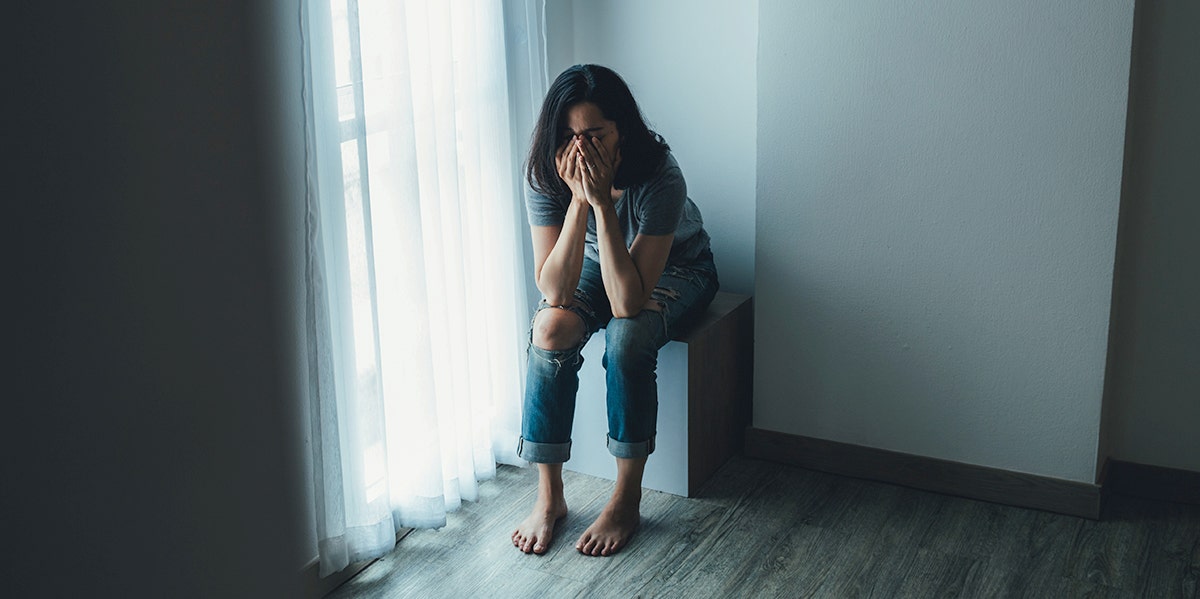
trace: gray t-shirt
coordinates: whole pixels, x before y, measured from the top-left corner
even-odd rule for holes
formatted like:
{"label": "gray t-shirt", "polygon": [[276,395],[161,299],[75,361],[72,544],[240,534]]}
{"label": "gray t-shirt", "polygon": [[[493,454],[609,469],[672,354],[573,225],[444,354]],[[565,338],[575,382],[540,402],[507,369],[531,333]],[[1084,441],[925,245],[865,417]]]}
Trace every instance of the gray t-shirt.
{"label": "gray t-shirt", "polygon": [[[614,205],[627,247],[632,244],[637,234],[656,235],[675,234],[667,265],[685,266],[696,260],[710,245],[710,237],[704,229],[701,215],[695,204],[688,198],[686,186],[681,170],[673,156],[669,152],[661,167],[650,179],[641,184],[627,189]],[[560,201],[528,189],[525,197],[529,222],[533,226],[556,226],[564,223],[570,198]],[[584,257],[599,262],[595,214],[589,210]]]}

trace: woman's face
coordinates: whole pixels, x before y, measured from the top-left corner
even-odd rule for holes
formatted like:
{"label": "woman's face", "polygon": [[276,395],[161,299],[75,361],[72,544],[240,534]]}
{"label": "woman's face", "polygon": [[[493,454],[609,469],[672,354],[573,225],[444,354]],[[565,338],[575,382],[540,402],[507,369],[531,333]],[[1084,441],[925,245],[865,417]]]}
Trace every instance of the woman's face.
{"label": "woman's face", "polygon": [[615,122],[605,119],[600,109],[594,104],[590,102],[581,102],[570,107],[567,113],[566,126],[560,133],[560,146],[575,136],[582,136],[586,141],[596,137],[607,153],[614,166],[614,172],[619,160],[618,150],[620,139],[618,130]]}

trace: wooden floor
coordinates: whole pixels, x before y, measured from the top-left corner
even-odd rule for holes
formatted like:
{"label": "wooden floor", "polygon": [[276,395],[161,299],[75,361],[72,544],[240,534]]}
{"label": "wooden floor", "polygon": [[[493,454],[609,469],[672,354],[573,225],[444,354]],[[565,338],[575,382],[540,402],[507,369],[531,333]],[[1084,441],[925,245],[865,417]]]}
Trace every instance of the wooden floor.
{"label": "wooden floor", "polygon": [[1103,520],[1097,521],[964,499],[735,457],[693,500],[648,490],[644,498],[642,526],[627,548],[612,558],[585,557],[574,550],[574,541],[599,512],[611,490],[611,482],[565,471],[569,517],[562,522],[554,545],[545,556],[524,555],[511,546],[510,533],[531,507],[536,471],[502,466],[496,479],[482,484],[482,498],[451,515],[445,529],[414,531],[390,554],[332,593],[330,597],[943,597],[1196,597],[1200,586],[1200,507],[1114,496],[1108,499]]}

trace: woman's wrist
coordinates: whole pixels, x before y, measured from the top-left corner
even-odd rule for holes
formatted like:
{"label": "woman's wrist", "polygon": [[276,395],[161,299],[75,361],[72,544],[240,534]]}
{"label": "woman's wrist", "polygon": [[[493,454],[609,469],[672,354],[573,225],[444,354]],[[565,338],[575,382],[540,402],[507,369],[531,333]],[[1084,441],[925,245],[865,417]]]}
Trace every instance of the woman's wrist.
{"label": "woman's wrist", "polygon": [[620,230],[620,226],[619,219],[614,207],[611,203],[607,203],[599,205],[592,205],[598,227],[606,228],[607,227],[613,227],[617,230]]}

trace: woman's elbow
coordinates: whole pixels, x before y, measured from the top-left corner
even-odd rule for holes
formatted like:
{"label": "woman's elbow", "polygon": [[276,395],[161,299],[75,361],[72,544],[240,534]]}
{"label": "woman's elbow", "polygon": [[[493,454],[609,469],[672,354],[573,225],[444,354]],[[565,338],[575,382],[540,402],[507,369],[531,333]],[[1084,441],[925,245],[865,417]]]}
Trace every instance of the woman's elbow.
{"label": "woman's elbow", "polygon": [[573,303],[573,290],[568,290],[564,288],[548,285],[543,286],[542,281],[538,280],[537,285],[539,291],[549,306],[564,306]]}
{"label": "woman's elbow", "polygon": [[545,299],[547,305],[555,307],[570,306],[573,302],[573,297],[569,295],[554,295],[546,294]]}
{"label": "woman's elbow", "polygon": [[561,289],[547,289],[539,288],[548,305],[553,306],[567,306],[573,303],[574,299],[574,295],[573,290]]}

